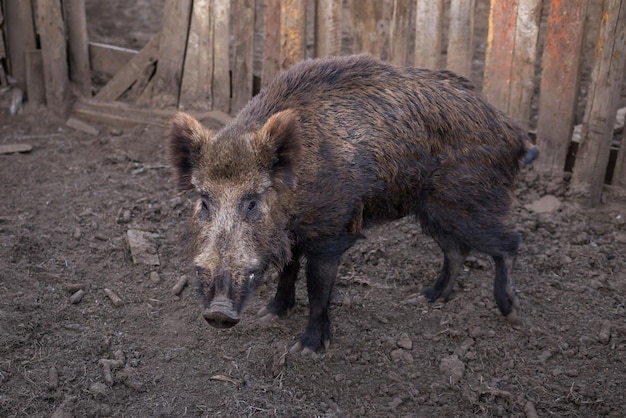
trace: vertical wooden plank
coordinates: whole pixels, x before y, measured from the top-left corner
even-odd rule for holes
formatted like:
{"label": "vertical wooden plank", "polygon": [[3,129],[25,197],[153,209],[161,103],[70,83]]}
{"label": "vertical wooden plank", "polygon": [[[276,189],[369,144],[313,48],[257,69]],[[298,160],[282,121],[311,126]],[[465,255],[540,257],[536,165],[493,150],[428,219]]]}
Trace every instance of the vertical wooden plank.
{"label": "vertical wooden plank", "polygon": [[537,46],[542,9],[542,0],[519,0],[515,39],[515,46],[513,58],[513,73],[511,76],[510,97],[507,113],[523,127],[528,130],[530,117],[530,106],[534,90],[535,70],[535,65],[537,58]]}
{"label": "vertical wooden plank", "polygon": [[282,0],[265,0],[264,21],[264,34],[265,34],[263,46],[262,72],[261,79],[261,87],[266,86],[276,75],[280,70],[280,46],[281,38],[280,34],[281,10],[280,4]]}
{"label": "vertical wooden plank", "polygon": [[213,62],[213,35],[211,29],[213,25],[213,14],[211,8],[211,0],[193,0],[190,28],[187,43],[181,87],[179,106],[181,110],[187,109],[212,110],[212,90]]}
{"label": "vertical wooden plank", "polygon": [[390,46],[389,57],[389,61],[394,64],[404,66],[407,64],[409,19],[410,0],[393,0],[392,5],[392,15],[390,24],[389,37]]}
{"label": "vertical wooden plank", "polygon": [[305,16],[306,6],[306,0],[282,0],[280,6],[281,26],[280,31],[281,35],[280,48],[281,52],[280,67],[283,70],[304,59],[306,46],[305,36],[306,22]]}
{"label": "vertical wooden plank", "polygon": [[512,72],[514,43],[515,24],[517,19],[518,0],[490,0],[490,7],[488,36],[486,53],[483,92],[490,102],[501,110],[506,111],[508,107],[510,76]]}
{"label": "vertical wooden plank", "polygon": [[152,104],[158,108],[174,107],[178,105],[187,37],[190,22],[191,0],[166,0],[161,34],[159,46],[157,69],[151,84]]}
{"label": "vertical wooden plank", "polygon": [[213,28],[213,63],[214,63],[212,84],[213,90],[213,109],[222,111],[226,113],[230,113],[230,57],[229,53],[230,49],[230,0],[213,0],[214,25]]}
{"label": "vertical wooden plank", "polygon": [[447,61],[446,68],[457,73],[465,77],[470,78],[471,74],[473,47],[474,18],[475,0],[451,0],[450,9],[449,38],[447,52]]}
{"label": "vertical wooden plank", "polygon": [[622,136],[622,137],[616,160],[615,167],[613,175],[612,184],[624,188],[624,191],[626,191],[626,125]]}
{"label": "vertical wooden plank", "polygon": [[305,54],[304,59],[311,59],[315,58],[315,35],[316,13],[316,0],[305,0],[304,3],[305,12],[304,10],[305,26]]}
{"label": "vertical wooden plank", "polygon": [[45,105],[45,88],[43,76],[43,72],[42,51],[38,49],[31,49],[26,51],[25,52],[25,59],[26,77],[25,81],[27,98],[28,98],[27,105],[30,107],[37,107],[41,105]]}
{"label": "vertical wooden plank", "polygon": [[255,83],[254,88],[258,89],[262,74],[263,55],[264,33],[264,28],[265,4],[265,0],[257,0],[255,6],[254,42],[254,62],[253,66],[254,82]]}
{"label": "vertical wooden plank", "polygon": [[13,78],[17,80],[21,88],[24,88],[26,72],[25,63],[25,51],[37,48],[36,43],[32,8],[30,0],[26,1],[20,1],[10,0],[3,3],[5,7],[6,45],[8,47],[9,67],[9,72]]}
{"label": "vertical wooden plank", "polygon": [[574,125],[574,120],[582,66],[582,50],[585,18],[589,0],[551,0],[543,52],[537,130],[537,144],[542,156],[534,164],[534,169],[552,176],[562,175]]}
{"label": "vertical wooden plank", "polygon": [[492,0],[490,9],[488,42],[486,56],[484,83],[483,89],[486,96],[490,102],[510,116],[524,127],[528,127],[534,75],[534,64],[536,60],[536,48],[541,10],[541,0]]}
{"label": "vertical wooden plank", "polygon": [[233,16],[237,16],[233,21],[233,49],[234,63],[232,80],[233,88],[231,106],[231,112],[235,113],[242,109],[252,97],[253,77],[254,39],[254,26],[255,4],[254,0],[234,0]]}
{"label": "vertical wooden plank", "polygon": [[4,38],[4,32],[3,28],[5,27],[3,14],[2,9],[2,3],[0,0],[0,86],[4,86],[8,85],[7,77],[5,73],[3,64],[1,63],[6,62],[7,56],[5,52],[6,50]]}
{"label": "vertical wooden plank", "polygon": [[386,52],[384,49],[388,36],[389,28],[388,3],[384,1],[362,0],[351,0],[350,9],[353,38],[353,44],[352,53],[359,53],[366,52],[381,58],[386,58]]}
{"label": "vertical wooden plank", "polygon": [[609,158],[615,120],[626,63],[626,0],[604,0],[603,5],[603,15],[598,34],[595,52],[595,57],[583,123],[580,147],[577,154],[573,171],[572,186],[574,193],[580,196],[582,202],[591,206],[600,202],[605,174]]}
{"label": "vertical wooden plank", "polygon": [[67,60],[67,53],[65,37],[65,30],[60,0],[37,0],[38,25],[41,45],[47,106],[59,117],[65,118],[69,110],[69,78]]}
{"label": "vertical wooden plank", "polygon": [[417,0],[416,5],[415,43],[414,64],[415,66],[434,69],[441,69],[442,32],[443,12],[443,0]]}
{"label": "vertical wooden plank", "polygon": [[315,36],[315,57],[321,57],[326,56],[339,55],[341,51],[342,0],[316,0],[316,13]]}
{"label": "vertical wooden plank", "polygon": [[76,83],[81,94],[86,97],[91,97],[91,75],[89,57],[87,28],[85,6],[85,0],[63,0],[63,5],[65,9],[69,41],[69,59],[70,77],[72,81]]}

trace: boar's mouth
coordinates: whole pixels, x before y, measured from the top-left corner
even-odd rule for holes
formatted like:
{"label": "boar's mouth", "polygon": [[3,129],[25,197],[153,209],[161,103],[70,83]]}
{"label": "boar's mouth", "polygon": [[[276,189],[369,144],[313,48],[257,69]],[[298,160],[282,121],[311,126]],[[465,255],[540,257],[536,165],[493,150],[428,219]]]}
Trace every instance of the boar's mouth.
{"label": "boar's mouth", "polygon": [[222,329],[234,327],[240,320],[240,313],[243,309],[245,302],[254,290],[259,279],[263,274],[258,271],[252,272],[247,275],[247,280],[243,284],[236,286],[233,282],[231,275],[221,270],[210,285],[203,283],[202,276],[208,272],[198,267],[197,272],[199,283],[200,296],[203,300],[204,308],[202,312],[203,318],[213,327]]}

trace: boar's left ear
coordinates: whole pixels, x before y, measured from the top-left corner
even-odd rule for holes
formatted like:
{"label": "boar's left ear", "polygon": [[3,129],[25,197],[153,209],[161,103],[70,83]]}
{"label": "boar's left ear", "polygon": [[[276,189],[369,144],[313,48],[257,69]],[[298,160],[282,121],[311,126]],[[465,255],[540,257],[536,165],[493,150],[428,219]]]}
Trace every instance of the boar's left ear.
{"label": "boar's left ear", "polygon": [[211,136],[211,132],[203,127],[193,116],[180,112],[173,117],[169,123],[168,144],[168,158],[170,163],[175,169],[179,187],[182,190],[189,190],[193,188],[191,181],[192,170],[196,164],[199,155],[201,150],[202,143],[208,141]]}
{"label": "boar's left ear", "polygon": [[288,109],[277,113],[271,116],[260,130],[255,136],[255,143],[260,160],[263,165],[271,171],[274,184],[275,187],[293,189],[295,186],[295,175],[294,170],[300,158],[301,146],[298,116],[294,110]]}

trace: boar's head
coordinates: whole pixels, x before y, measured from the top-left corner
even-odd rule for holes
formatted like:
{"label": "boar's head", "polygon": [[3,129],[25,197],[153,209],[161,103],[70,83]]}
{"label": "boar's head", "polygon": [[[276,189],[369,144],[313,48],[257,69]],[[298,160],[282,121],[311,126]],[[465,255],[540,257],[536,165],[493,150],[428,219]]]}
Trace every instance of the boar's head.
{"label": "boar's head", "polygon": [[267,267],[272,263],[280,269],[291,257],[291,237],[288,229],[290,196],[296,185],[295,169],[300,153],[297,114],[290,109],[275,114],[258,126],[234,122],[216,133],[211,132],[190,115],[179,113],[170,121],[169,136],[169,160],[175,170],[179,186],[182,190],[195,190],[198,196],[191,223],[194,261],[197,268],[198,286],[203,306],[203,317],[213,326],[222,328],[231,327],[237,323],[246,300],[252,293]]}

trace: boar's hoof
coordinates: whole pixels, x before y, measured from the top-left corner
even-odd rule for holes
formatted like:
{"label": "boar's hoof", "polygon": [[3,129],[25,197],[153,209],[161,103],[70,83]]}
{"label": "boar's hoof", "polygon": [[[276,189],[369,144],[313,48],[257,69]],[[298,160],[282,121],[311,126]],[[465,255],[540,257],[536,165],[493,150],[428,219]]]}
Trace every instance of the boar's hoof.
{"label": "boar's hoof", "polygon": [[303,356],[308,356],[314,358],[318,358],[318,354],[312,349],[308,347],[303,346],[300,342],[296,342],[290,349],[290,353],[295,354],[299,353]]}
{"label": "boar's hoof", "polygon": [[511,325],[515,326],[519,326],[523,324],[522,318],[519,314],[517,309],[514,308],[506,317],[506,319]]}
{"label": "boar's hoof", "polygon": [[279,318],[279,315],[272,313],[266,306],[262,308],[257,312],[257,317],[259,321],[266,323],[272,322]]}
{"label": "boar's hoof", "polygon": [[[315,358],[319,357],[315,349],[312,348],[305,345],[300,341],[298,341],[291,347],[289,351],[291,354],[295,354],[299,353],[303,356],[309,356]],[[324,350],[328,350],[330,344],[330,340],[326,338],[323,343]],[[318,349],[320,348],[322,347],[318,347]]]}
{"label": "boar's hoof", "polygon": [[205,320],[212,326],[218,328],[229,328],[237,324],[240,319],[238,314],[232,309],[232,302],[226,299],[222,300],[214,300],[209,307],[204,310],[202,314]]}
{"label": "boar's hoof", "polygon": [[430,303],[434,302],[443,295],[441,291],[437,291],[434,287],[430,287],[425,289],[422,292],[423,297]]}

